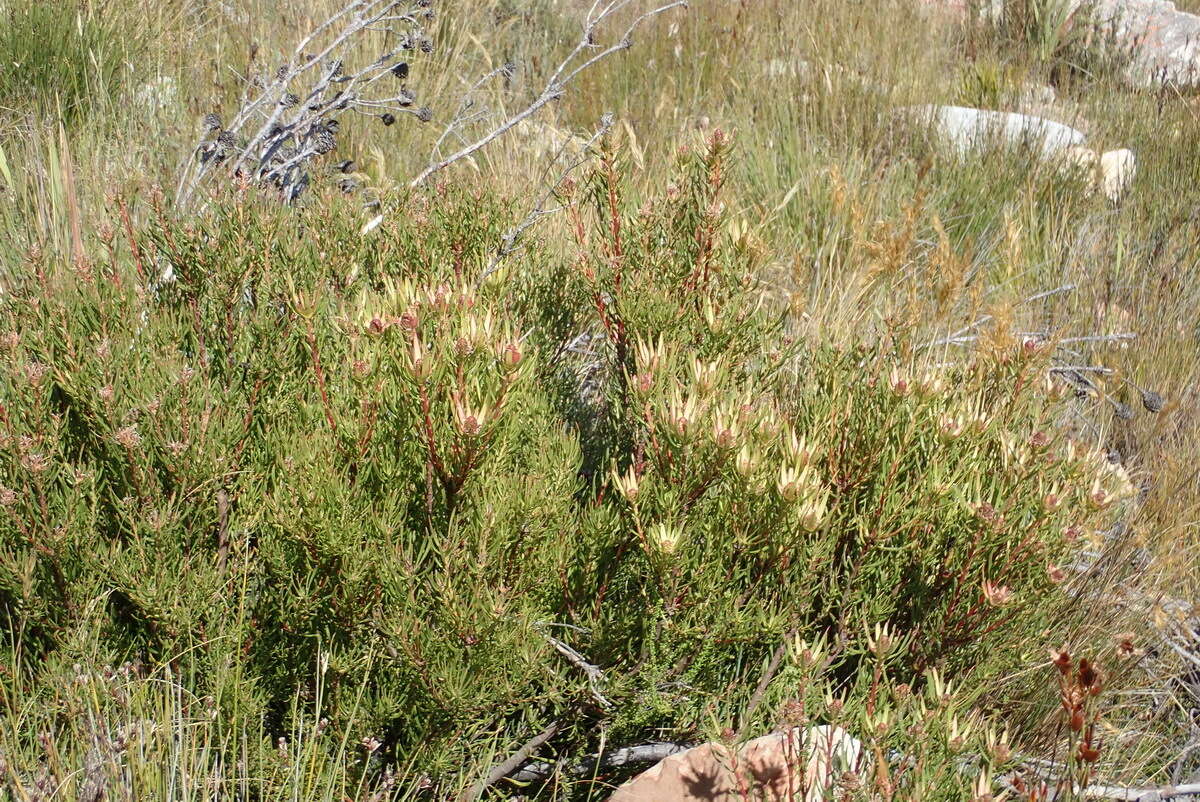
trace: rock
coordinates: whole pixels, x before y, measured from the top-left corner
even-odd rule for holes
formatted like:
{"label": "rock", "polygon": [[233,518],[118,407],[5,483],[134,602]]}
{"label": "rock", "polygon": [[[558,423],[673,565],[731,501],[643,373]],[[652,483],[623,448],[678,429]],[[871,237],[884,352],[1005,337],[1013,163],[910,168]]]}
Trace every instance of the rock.
{"label": "rock", "polygon": [[[970,8],[970,0],[919,0],[920,4],[934,11],[947,11],[957,18],[966,19]],[[982,0],[978,7],[978,18],[985,21],[997,21],[1002,13],[1005,0]]]}
{"label": "rock", "polygon": [[[762,63],[763,74],[766,78],[774,80],[785,80],[798,79],[821,88],[828,94],[834,94],[843,86],[850,85],[869,92],[887,94],[887,88],[873,80],[861,64],[857,69],[834,63],[816,64],[800,58],[792,59],[772,59]],[[806,102],[812,98],[807,94],[800,97],[801,102]]]}
{"label": "rock", "polygon": [[[719,743],[708,743],[666,758],[617,789],[609,798],[610,802],[739,802],[746,799],[786,799],[801,798],[806,802],[813,802],[832,797],[832,790],[843,771],[862,771],[863,752],[861,743],[840,728],[823,725],[804,729],[798,728],[753,739],[736,749]],[[796,769],[807,754],[806,767],[802,777]]]}
{"label": "rock", "polygon": [[1086,174],[1095,172],[1098,160],[1098,156],[1093,149],[1083,146],[1072,146],[1063,152],[1063,163],[1065,168],[1072,171],[1077,170]]}
{"label": "rock", "polygon": [[1136,174],[1136,158],[1132,151],[1125,149],[1117,149],[1103,154],[1099,159],[1100,185],[1103,192],[1108,199],[1115,203],[1120,201],[1128,191]]}
{"label": "rock", "polygon": [[1039,84],[1030,84],[1023,87],[1017,99],[1014,107],[1005,110],[1056,121],[1061,121],[1088,137],[1091,132],[1091,123],[1081,115],[1077,106],[1069,99],[1061,98],[1053,87]]}
{"label": "rock", "polygon": [[1069,126],[1036,116],[955,106],[920,106],[901,110],[917,122],[932,125],[943,139],[961,154],[992,143],[1034,147],[1043,158],[1050,158],[1073,146],[1082,145],[1086,138],[1082,132]]}
{"label": "rock", "polygon": [[1072,146],[1063,152],[1061,162],[1062,169],[1070,171],[1079,171],[1088,181],[1089,192],[1095,192],[1098,188],[1110,202],[1118,203],[1128,191],[1136,173],[1136,158],[1133,152],[1127,149],[1118,149],[1098,155],[1094,150],[1083,146]]}
{"label": "rock", "polygon": [[1166,83],[1192,87],[1200,87],[1200,16],[1177,9],[1175,3],[1167,0],[1098,0],[1096,14],[1103,30],[1112,34],[1119,44],[1131,49],[1133,58],[1126,71],[1126,78],[1132,85],[1146,87]]}
{"label": "rock", "polygon": [[1100,154],[1085,145],[1086,135],[1073,127],[1032,115],[984,110],[966,107],[929,105],[899,109],[900,114],[913,122],[931,126],[942,139],[962,156],[974,149],[994,144],[1033,148],[1043,160],[1057,164],[1062,170],[1082,172],[1091,191],[1100,190],[1113,203],[1119,202],[1129,190],[1136,173],[1136,156],[1129,149],[1117,149]]}
{"label": "rock", "polygon": [[1058,94],[1052,86],[1037,84],[1033,84],[1025,87],[1022,92],[1019,101],[1022,109],[1046,109],[1054,107],[1058,100]]}
{"label": "rock", "polygon": [[801,59],[771,59],[764,64],[764,74],[770,78],[800,77],[805,78],[809,77],[812,70],[811,65],[808,61]]}

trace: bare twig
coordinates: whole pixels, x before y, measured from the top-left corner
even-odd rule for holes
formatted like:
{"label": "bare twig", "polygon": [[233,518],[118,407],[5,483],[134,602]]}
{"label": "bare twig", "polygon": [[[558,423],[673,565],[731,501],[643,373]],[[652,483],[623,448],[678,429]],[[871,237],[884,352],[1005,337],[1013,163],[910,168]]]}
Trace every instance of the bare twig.
{"label": "bare twig", "polygon": [[559,721],[554,721],[540,733],[532,738],[518,749],[507,759],[493,768],[485,779],[475,784],[458,796],[458,802],[471,802],[476,799],[488,788],[506,777],[520,767],[534,751],[548,741],[560,730],[563,724]]}
{"label": "bare twig", "polygon": [[604,709],[610,709],[614,706],[601,692],[599,688],[605,681],[604,671],[598,666],[587,661],[583,655],[562,641],[549,635],[543,628],[550,625],[539,622],[535,626],[541,633],[543,637],[573,665],[583,671],[587,678],[592,696]]}
{"label": "bare twig", "polygon": [[511,63],[506,63],[492,70],[477,80],[463,95],[455,114],[446,125],[433,147],[430,162],[435,161],[446,139],[464,125],[481,117],[481,113],[466,114],[474,107],[474,93],[484,85],[497,77],[510,77],[515,70],[515,66]]}
{"label": "bare twig", "polygon": [[[966,336],[972,331],[993,320],[993,316],[987,313],[966,326],[943,338],[922,345],[920,349],[924,349],[946,345],[955,345],[976,339],[976,336]],[[1071,292],[1077,287],[1073,284],[1067,284],[1055,288],[1034,294],[1020,301],[1017,306],[1022,306],[1060,294]]]}
{"label": "bare twig", "polygon": [[1059,341],[1064,344],[1069,343],[1108,342],[1119,342],[1132,340],[1137,338],[1137,334],[1133,332],[1127,332],[1108,335],[1094,335],[1066,338]]}
{"label": "bare twig", "polygon": [[229,540],[228,535],[230,506],[228,491],[223,488],[218,491],[216,496],[218,520],[217,540],[218,544],[217,565],[218,573],[223,573],[229,549]]}
{"label": "bare twig", "polygon": [[687,7],[687,0],[675,0],[656,7],[636,17],[616,43],[579,62],[580,55],[594,48],[596,36],[603,23],[628,6],[634,0],[613,0],[597,11],[596,3],[585,22],[581,38],[567,57],[558,65],[537,96],[529,105],[509,117],[493,129],[451,155],[432,162],[409,183],[412,188],[423,184],[429,177],[454,163],[470,156],[565,94],[567,85],[582,72],[605,58],[632,46],[632,35],[644,22],[671,9]]}
{"label": "bare twig", "polygon": [[1068,366],[1053,366],[1048,369],[1050,373],[1063,373],[1086,372],[1098,373],[1104,375],[1109,375],[1115,372],[1113,369],[1099,366],[1066,365]]}
{"label": "bare twig", "polygon": [[[593,134],[582,146],[578,157],[566,165],[552,184],[548,185],[525,218],[505,233],[497,250],[479,278],[480,284],[496,271],[503,260],[521,248],[521,242],[525,232],[543,219],[567,208],[569,204],[546,209],[548,202],[569,177],[572,172],[588,161],[588,154],[597,142],[611,130],[613,119],[611,114],[605,114],[601,119],[599,125]],[[558,161],[567,145],[565,141],[552,160],[552,164]]]}
{"label": "bare twig", "polygon": [[1092,798],[1119,800],[1138,800],[1138,802],[1155,802],[1162,800],[1200,795],[1200,784],[1191,784],[1153,788],[1140,788],[1092,784],[1084,791],[1085,795]]}
{"label": "bare twig", "polygon": [[[232,178],[249,171],[258,182],[277,186],[286,201],[294,200],[308,183],[307,162],[336,148],[337,121],[333,114],[343,110],[361,112],[368,110],[372,116],[394,121],[397,114],[413,114],[423,121],[431,118],[430,110],[413,106],[415,96],[405,88],[384,97],[366,97],[363,92],[389,73],[402,80],[408,75],[408,64],[397,57],[404,51],[430,51],[433,45],[424,35],[422,24],[433,16],[430,0],[352,0],[306,35],[296,47],[290,64],[283,64],[269,81],[252,75],[245,77],[247,90],[233,119],[224,128],[216,115],[206,116],[207,137],[181,171],[175,202],[186,209],[200,185],[210,176],[224,174]],[[399,43],[394,51],[382,53],[368,67],[346,72],[340,55],[359,40],[364,31],[388,30]],[[320,37],[327,41],[314,55],[305,51]]]}
{"label": "bare twig", "polygon": [[1161,637],[1162,642],[1168,646],[1182,658],[1194,665],[1200,668],[1200,658],[1180,646],[1170,637],[1165,635]]}
{"label": "bare twig", "polygon": [[[1128,802],[1152,802],[1200,795],[1200,784],[1190,784],[1147,788],[1091,783],[1085,788],[1078,791],[1084,798],[1118,800],[1124,800]],[[1013,774],[1000,779],[1003,784],[1011,784]],[[1061,778],[1051,775],[1049,780],[1056,780]]]}
{"label": "bare twig", "polygon": [[[566,773],[575,777],[584,777],[594,774],[597,770],[656,763],[666,758],[692,748],[694,744],[671,742],[657,742],[623,747],[579,759],[565,768]],[[543,781],[553,776],[556,765],[543,761],[529,762],[508,777],[515,782],[524,783]]]}

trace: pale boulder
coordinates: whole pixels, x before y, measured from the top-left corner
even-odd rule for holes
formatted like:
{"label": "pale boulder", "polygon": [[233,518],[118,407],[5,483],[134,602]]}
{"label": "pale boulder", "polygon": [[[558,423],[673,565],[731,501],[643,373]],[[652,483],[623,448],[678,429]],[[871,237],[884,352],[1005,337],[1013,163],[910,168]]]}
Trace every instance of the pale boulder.
{"label": "pale boulder", "polygon": [[802,799],[806,802],[814,802],[833,797],[835,787],[844,773],[865,771],[862,743],[839,727],[820,725],[806,729],[798,728],[753,739],[736,748],[717,743],[707,743],[666,758],[617,789],[609,798],[610,802],[744,802],[748,791],[750,799]]}
{"label": "pale boulder", "polygon": [[134,100],[138,107],[150,112],[177,107],[180,103],[180,93],[177,83],[174,78],[167,76],[161,76],[141,85],[135,94]]}
{"label": "pale boulder", "polygon": [[[1101,42],[1110,41],[1127,60],[1124,78],[1128,84],[1138,87],[1152,87],[1165,84],[1191,88],[1200,87],[1200,15],[1183,10],[1172,0],[1064,0],[1059,9],[1068,25],[1075,22],[1096,26]],[[967,0],[918,0],[929,9],[949,12],[950,17],[965,20],[973,4]],[[994,22],[1000,18],[1006,0],[975,0],[982,20]],[[1074,16],[1081,11],[1083,18]]]}
{"label": "pale boulder", "polygon": [[1122,200],[1129,190],[1136,173],[1136,157],[1130,149],[1118,149],[1099,154],[1085,146],[1073,146],[1063,151],[1060,168],[1071,172],[1078,171],[1087,181],[1089,192],[1101,191],[1110,202],[1116,203]]}
{"label": "pale boulder", "polygon": [[1127,149],[1117,149],[1103,154],[1099,159],[1100,183],[1103,192],[1108,199],[1115,203],[1122,199],[1128,191],[1136,174],[1136,158],[1133,152]]}
{"label": "pale boulder", "polygon": [[901,114],[918,123],[931,126],[941,140],[961,154],[993,144],[1031,147],[1040,157],[1048,159],[1060,154],[1069,148],[1082,145],[1086,139],[1084,133],[1072,127],[1037,116],[956,106],[929,105],[900,109]]}
{"label": "pale boulder", "polygon": [[1089,175],[1097,169],[1098,156],[1094,150],[1086,146],[1076,145],[1064,150],[1063,159],[1064,167],[1069,170],[1076,170]]}

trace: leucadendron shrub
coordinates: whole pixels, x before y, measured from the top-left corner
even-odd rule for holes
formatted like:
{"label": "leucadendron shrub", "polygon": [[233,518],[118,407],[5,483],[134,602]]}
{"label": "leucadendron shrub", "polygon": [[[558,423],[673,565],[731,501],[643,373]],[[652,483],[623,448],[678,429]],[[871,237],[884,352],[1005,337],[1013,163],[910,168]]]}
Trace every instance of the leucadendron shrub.
{"label": "leucadendron shrub", "polygon": [[[1072,560],[1082,541],[1132,492],[1128,477],[1055,429],[1055,388],[1045,384],[1046,352],[994,330],[970,361],[949,363],[896,337],[845,351],[785,336],[786,312],[755,279],[761,254],[725,216],[730,140],[721,134],[679,154],[678,181],[648,198],[625,185],[609,149],[578,182],[560,188],[566,237],[532,242],[490,271],[510,205],[480,188],[451,183],[395,199],[386,222],[365,236],[355,211],[317,193],[307,208],[279,209],[245,189],[213,200],[204,215],[177,222],[151,196],[149,228],[124,237],[105,227],[92,257],[71,262],[31,253],[26,276],[0,304],[0,602],[5,624],[4,758],[18,782],[33,784],[41,772],[78,791],[94,730],[114,742],[121,720],[93,703],[87,731],[69,717],[61,681],[130,660],[196,703],[171,706],[173,722],[203,717],[204,756],[191,756],[226,793],[279,794],[299,753],[274,740],[303,737],[306,782],[333,765],[324,793],[365,794],[393,770],[412,780],[394,786],[440,798],[466,789],[534,735],[550,729],[545,749],[570,759],[599,747],[771,727],[782,705],[811,693],[812,675],[770,660],[787,643],[825,643],[820,687],[859,698],[881,683],[919,691],[938,675],[1004,711],[1004,672],[1036,663],[1070,632]],[[603,785],[579,783],[571,793],[602,794]]]}

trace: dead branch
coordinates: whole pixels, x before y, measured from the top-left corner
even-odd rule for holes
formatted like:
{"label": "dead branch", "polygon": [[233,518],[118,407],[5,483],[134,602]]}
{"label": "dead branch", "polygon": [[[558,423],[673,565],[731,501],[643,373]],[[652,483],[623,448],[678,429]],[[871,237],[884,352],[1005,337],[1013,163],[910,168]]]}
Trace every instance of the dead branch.
{"label": "dead branch", "polygon": [[[297,45],[289,63],[281,65],[270,78],[253,74],[245,76],[247,90],[233,119],[225,126],[215,113],[205,116],[206,136],[181,170],[176,195],[177,206],[187,209],[199,187],[212,176],[243,177],[279,189],[283,201],[293,201],[308,184],[308,162],[335,149],[339,124],[335,114],[342,111],[366,114],[390,126],[399,114],[409,114],[428,122],[433,112],[415,106],[415,95],[404,86],[381,93],[367,93],[386,75],[402,82],[408,77],[408,63],[401,58],[409,51],[431,52],[433,43],[425,36],[423,25],[434,18],[430,0],[352,0],[307,34]],[[343,59],[366,31],[387,30],[398,44],[361,69],[348,70]],[[324,36],[332,37],[314,55],[307,52],[308,47]]]}
{"label": "dead branch", "polygon": [[[671,742],[657,742],[618,748],[583,758],[566,767],[565,772],[574,777],[586,777],[594,774],[601,769],[610,769],[647,764],[653,764],[673,755],[686,751],[694,746],[694,744]],[[544,781],[552,776],[557,766],[549,762],[540,761],[528,763],[507,777],[514,782],[525,783]]]}
{"label": "dead branch", "polygon": [[535,626],[547,641],[574,666],[582,670],[587,678],[591,694],[604,709],[610,709],[614,706],[601,692],[599,688],[606,680],[603,670],[598,666],[587,661],[583,655],[562,641],[549,635],[543,629],[550,624],[538,622]]}
{"label": "dead branch", "polygon": [[[604,114],[601,119],[598,127],[589,139],[582,145],[580,154],[572,161],[568,163],[553,182],[548,184],[524,219],[508,230],[503,236],[495,254],[479,277],[480,284],[497,270],[504,259],[521,248],[524,233],[543,219],[567,208],[571,204],[566,204],[551,208],[546,208],[548,203],[554,195],[565,183],[573,172],[589,160],[589,154],[597,142],[611,130],[613,123],[612,114]],[[559,161],[568,144],[564,141],[551,161],[551,165]]]}
{"label": "dead branch", "polygon": [[433,161],[410,182],[411,187],[419,186],[434,174],[457,162],[470,156],[552,102],[564,96],[571,81],[581,73],[605,58],[631,47],[633,33],[646,21],[673,8],[687,8],[687,0],[675,0],[658,6],[637,16],[617,42],[580,61],[583,54],[595,50],[597,33],[604,24],[631,4],[634,0],[612,0],[600,8],[597,0],[585,20],[581,37],[570,53],[556,68],[533,101],[488,132],[449,156]]}
{"label": "dead branch", "polygon": [[479,797],[486,789],[508,776],[524,763],[535,750],[548,741],[558,732],[562,725],[561,721],[554,721],[540,733],[532,738],[518,749],[507,759],[493,768],[485,779],[475,784],[458,796],[458,802],[471,802]]}
{"label": "dead branch", "polygon": [[218,527],[217,538],[218,544],[217,565],[218,573],[223,573],[227,559],[229,548],[229,539],[228,534],[230,505],[228,491],[222,487],[216,495],[218,519]]}

